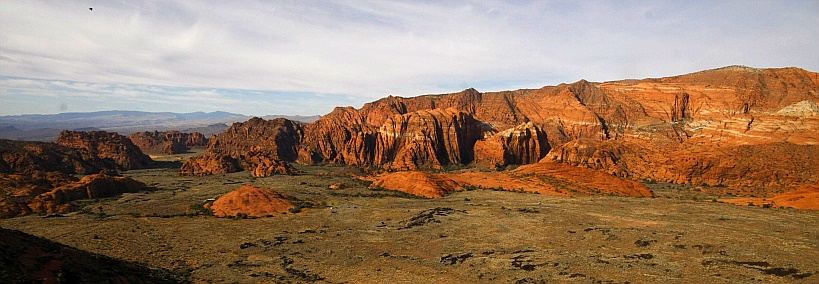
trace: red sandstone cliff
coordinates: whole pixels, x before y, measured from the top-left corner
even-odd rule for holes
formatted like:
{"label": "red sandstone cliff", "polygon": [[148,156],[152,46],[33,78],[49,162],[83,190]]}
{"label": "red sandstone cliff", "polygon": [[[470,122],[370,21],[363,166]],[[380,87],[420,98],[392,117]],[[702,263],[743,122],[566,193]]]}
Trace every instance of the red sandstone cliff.
{"label": "red sandstone cliff", "polygon": [[[635,180],[660,180],[681,183],[703,183],[745,187],[791,188],[819,181],[816,168],[819,160],[819,74],[797,68],[760,69],[733,66],[667,78],[617,81],[600,83],[582,81],[537,89],[484,93],[471,89],[452,94],[420,96],[412,98],[390,97],[366,104],[361,108],[341,107],[296,131],[279,131],[291,137],[261,135],[271,130],[255,128],[235,128],[218,143],[211,142],[208,155],[214,155],[214,159],[191,160],[191,166],[215,163],[219,169],[231,167],[230,156],[242,168],[254,170],[258,165],[247,166],[248,156],[271,156],[304,164],[371,165],[400,170],[407,169],[442,168],[448,165],[473,164],[493,167],[534,163],[545,157],[550,161],[584,167]],[[282,138],[270,142],[260,136]]]}

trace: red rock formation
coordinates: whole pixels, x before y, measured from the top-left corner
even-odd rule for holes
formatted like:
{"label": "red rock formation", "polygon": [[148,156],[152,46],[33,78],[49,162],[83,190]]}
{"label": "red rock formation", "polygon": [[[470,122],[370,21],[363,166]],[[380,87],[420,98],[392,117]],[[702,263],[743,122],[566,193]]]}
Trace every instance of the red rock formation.
{"label": "red rock formation", "polygon": [[60,172],[72,174],[86,174],[97,173],[104,169],[114,169],[118,166],[112,161],[102,159],[92,155],[83,149],[74,149],[57,145],[53,143],[26,141],[15,141],[0,139],[0,173],[14,173],[29,174],[33,172]]}
{"label": "red rock formation", "polygon": [[181,168],[181,175],[195,175],[199,176],[230,173],[240,171],[239,161],[227,155],[219,154],[207,153],[201,156],[192,157],[185,161]]}
{"label": "red rock formation", "polygon": [[298,171],[285,161],[294,161],[298,156],[296,148],[301,140],[303,131],[300,124],[281,118],[267,121],[260,118],[253,118],[245,122],[233,124],[227,131],[211,138],[207,151],[204,155],[188,159],[182,166],[182,175],[205,175],[250,170],[254,176],[268,176],[272,174],[293,174]]}
{"label": "red rock formation", "polygon": [[252,155],[247,155],[247,157],[243,167],[247,169],[252,169],[251,175],[255,177],[265,177],[275,175],[294,175],[298,173],[298,170],[288,163],[279,159],[273,159],[263,155]]}
{"label": "red rock formation", "polygon": [[127,177],[118,176],[113,172],[105,172],[98,174],[88,175],[79,180],[71,176],[56,172],[45,173],[41,172],[35,172],[30,175],[0,175],[0,186],[3,186],[5,191],[0,195],[0,218],[7,218],[34,213],[54,213],[65,212],[73,209],[71,202],[76,200],[102,198],[113,196],[128,192],[136,192],[145,188],[145,184]]}
{"label": "red rock formation", "polygon": [[198,132],[186,133],[175,131],[160,132],[158,131],[149,132],[140,132],[129,135],[128,138],[145,153],[162,154],[176,154],[188,152],[192,147],[204,147],[208,146],[208,139],[202,134]]}
{"label": "red rock formation", "polygon": [[386,164],[389,168],[401,170],[409,170],[421,168],[434,168],[439,169],[446,165],[453,164],[467,164],[473,160],[472,146],[482,135],[479,123],[468,114],[451,109],[441,110],[434,110],[413,112],[401,115],[394,115],[386,120],[378,132],[376,144],[374,161],[378,164]]}
{"label": "red rock formation", "polygon": [[[307,164],[319,163],[361,166],[384,166],[391,169],[439,168],[452,164],[477,164],[495,166],[532,163],[544,157],[551,147],[548,160],[599,170],[625,178],[662,180],[680,183],[714,183],[742,187],[769,187],[778,190],[819,180],[811,165],[819,164],[815,147],[819,141],[819,74],[796,68],[760,69],[733,66],[667,78],[617,81],[600,83],[582,81],[530,90],[483,93],[470,89],[458,93],[410,98],[389,97],[364,105],[361,109],[339,108],[291,135],[290,141],[259,144],[274,151],[281,159]],[[223,153],[244,162],[243,153],[263,150],[237,146],[225,139],[224,145],[212,143],[214,153]],[[796,151],[806,156],[793,164],[779,158],[789,156],[788,151]],[[255,134],[232,135],[229,141],[240,141]],[[764,151],[766,155],[755,155],[752,151]]]}
{"label": "red rock formation", "polygon": [[32,212],[49,214],[68,211],[72,209],[71,202],[77,200],[102,198],[115,196],[124,193],[137,192],[147,186],[143,183],[127,177],[117,176],[113,176],[106,174],[92,174],[84,177],[77,182],[72,183],[58,187],[48,192],[39,195],[29,202],[28,206]]}
{"label": "red rock formation", "polygon": [[118,134],[101,131],[80,132],[67,130],[60,133],[57,140],[57,144],[66,147],[77,149],[84,149],[88,155],[105,159],[110,159],[116,163],[122,169],[128,170],[144,168],[154,162],[137,147],[126,137]]}
{"label": "red rock formation", "polygon": [[226,216],[236,216],[240,213],[258,217],[283,213],[293,207],[288,197],[271,189],[265,188],[259,188],[249,185],[245,185],[238,189],[230,192],[219,198],[214,202],[210,208],[213,212],[215,216],[225,217]]}
{"label": "red rock formation", "polygon": [[536,126],[530,122],[528,122],[495,134],[485,139],[476,142],[474,148],[475,164],[485,165],[495,168],[516,164],[528,164],[537,162],[541,158],[549,152],[550,148],[545,133]]}

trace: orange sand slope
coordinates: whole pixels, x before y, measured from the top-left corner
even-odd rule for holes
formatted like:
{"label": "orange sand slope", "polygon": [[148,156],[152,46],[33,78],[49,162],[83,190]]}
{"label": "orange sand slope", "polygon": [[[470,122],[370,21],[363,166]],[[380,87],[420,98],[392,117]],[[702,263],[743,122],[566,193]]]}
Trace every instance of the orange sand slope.
{"label": "orange sand slope", "polygon": [[763,204],[771,204],[772,207],[792,207],[798,209],[810,209],[819,210],[819,183],[814,183],[801,186],[796,190],[780,194],[770,198],[748,198],[726,199],[720,199],[719,201],[741,205],[747,205],[752,202],[755,206],[763,206]]}
{"label": "orange sand slope", "polygon": [[653,194],[647,187],[637,182],[623,179],[597,171],[544,161],[539,163],[523,166],[511,171],[497,172],[488,172],[474,171],[459,173],[434,173],[413,171],[388,173],[376,176],[372,186],[406,192],[414,195],[432,198],[439,198],[457,190],[466,190],[479,188],[510,191],[519,191],[558,195],[575,196],[613,195],[626,196],[652,196]]}

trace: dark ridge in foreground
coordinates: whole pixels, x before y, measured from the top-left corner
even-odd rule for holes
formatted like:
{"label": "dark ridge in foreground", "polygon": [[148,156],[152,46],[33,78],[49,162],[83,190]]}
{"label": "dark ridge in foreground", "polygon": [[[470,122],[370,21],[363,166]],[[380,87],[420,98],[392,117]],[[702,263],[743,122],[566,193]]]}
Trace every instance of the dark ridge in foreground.
{"label": "dark ridge in foreground", "polygon": [[44,238],[34,236],[19,231],[0,228],[0,258],[3,264],[0,268],[0,277],[7,283],[190,283],[185,278],[166,270],[151,269],[137,263],[128,262],[63,245]]}

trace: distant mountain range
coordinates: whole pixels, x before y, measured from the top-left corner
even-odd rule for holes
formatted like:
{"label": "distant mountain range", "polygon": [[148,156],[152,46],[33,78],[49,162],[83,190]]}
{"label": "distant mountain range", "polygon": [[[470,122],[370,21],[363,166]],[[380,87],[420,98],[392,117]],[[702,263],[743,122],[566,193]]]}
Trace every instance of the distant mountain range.
{"label": "distant mountain range", "polygon": [[[77,130],[82,131],[101,130],[117,132],[123,135],[144,131],[157,131],[177,130],[185,132],[197,131],[207,135],[224,132],[233,122],[246,121],[253,116],[219,111],[210,113],[202,112],[182,113],[160,112],[124,111],[100,111],[83,113],[65,113],[45,115],[39,114],[0,116],[0,138],[16,140],[47,141],[54,141],[61,130]],[[316,121],[321,116],[301,116],[269,115],[261,118],[270,119],[281,117],[305,123]]]}

